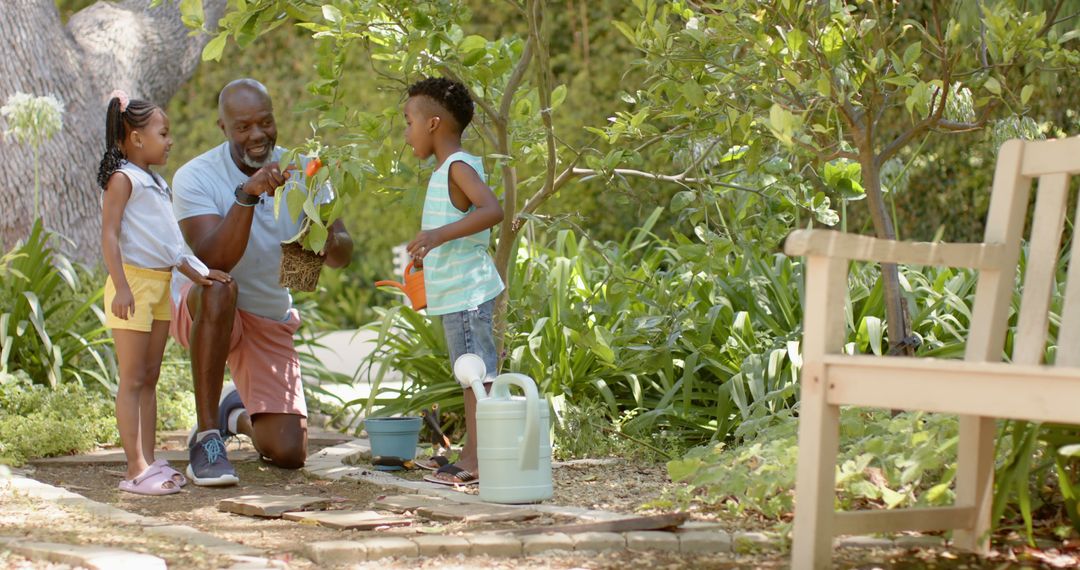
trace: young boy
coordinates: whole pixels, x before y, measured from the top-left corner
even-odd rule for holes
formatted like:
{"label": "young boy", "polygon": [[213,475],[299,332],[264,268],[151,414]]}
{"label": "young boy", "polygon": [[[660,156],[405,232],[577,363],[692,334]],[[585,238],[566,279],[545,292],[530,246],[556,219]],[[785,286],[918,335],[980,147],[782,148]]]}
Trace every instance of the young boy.
{"label": "young boy", "polygon": [[[405,137],[415,156],[425,160],[434,154],[438,164],[428,184],[420,231],[406,248],[418,266],[423,264],[428,314],[441,315],[452,365],[461,354],[474,353],[483,359],[490,377],[498,370],[492,326],[494,299],[505,288],[489,253],[490,228],[502,221],[503,211],[496,196],[486,184],[481,159],[462,151],[461,136],[473,117],[473,102],[467,88],[460,83],[441,78],[427,78],[410,86],[404,109],[406,124]],[[476,437],[476,398],[470,387],[464,387],[467,442],[456,463],[442,466],[425,480],[446,485],[469,485],[479,482]]]}

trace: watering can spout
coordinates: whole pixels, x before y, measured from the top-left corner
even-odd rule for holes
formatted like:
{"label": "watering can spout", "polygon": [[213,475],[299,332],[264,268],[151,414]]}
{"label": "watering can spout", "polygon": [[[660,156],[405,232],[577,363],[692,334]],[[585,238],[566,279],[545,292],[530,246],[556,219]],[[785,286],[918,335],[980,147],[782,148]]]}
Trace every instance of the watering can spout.
{"label": "watering can spout", "polygon": [[375,282],[375,287],[389,286],[397,287],[403,291],[409,299],[413,309],[418,311],[426,307],[426,293],[424,281],[423,268],[414,270],[414,265],[411,261],[405,268],[404,279],[404,283],[388,280],[382,280]]}
{"label": "watering can spout", "polygon": [[467,353],[462,355],[454,362],[454,374],[461,387],[472,388],[475,396],[478,401],[489,397],[483,383],[487,375],[486,366],[482,358],[475,354]]}
{"label": "watering can spout", "polygon": [[391,286],[396,287],[404,291],[406,287],[402,283],[389,280],[379,280],[381,281],[376,281],[374,285],[377,287],[387,286]]}

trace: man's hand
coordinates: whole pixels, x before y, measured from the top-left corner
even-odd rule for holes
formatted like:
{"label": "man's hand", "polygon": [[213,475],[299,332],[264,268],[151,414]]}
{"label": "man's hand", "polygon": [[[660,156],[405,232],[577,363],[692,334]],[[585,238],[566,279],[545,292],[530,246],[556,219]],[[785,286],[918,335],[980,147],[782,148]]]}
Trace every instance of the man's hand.
{"label": "man's hand", "polygon": [[264,193],[273,196],[277,189],[284,185],[287,180],[291,177],[291,167],[281,170],[277,162],[273,162],[264,166],[254,173],[243,185],[244,192],[250,195],[258,196]]}
{"label": "man's hand", "polygon": [[129,287],[126,286],[117,290],[113,299],[111,308],[114,315],[122,320],[128,320],[129,317],[134,317],[135,308],[133,295]]}
{"label": "man's hand", "polygon": [[444,243],[438,228],[433,230],[421,231],[407,246],[407,251],[410,256],[417,260],[421,260],[433,249]]}

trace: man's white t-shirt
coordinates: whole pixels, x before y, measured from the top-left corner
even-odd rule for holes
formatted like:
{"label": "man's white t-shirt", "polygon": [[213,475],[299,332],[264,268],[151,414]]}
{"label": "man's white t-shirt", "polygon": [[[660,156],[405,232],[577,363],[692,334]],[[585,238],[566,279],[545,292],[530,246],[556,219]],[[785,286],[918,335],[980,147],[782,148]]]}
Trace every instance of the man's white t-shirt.
{"label": "man's white t-shirt", "polygon": [[[284,320],[292,306],[292,299],[289,291],[279,285],[279,268],[282,255],[280,243],[293,237],[299,230],[304,217],[302,212],[297,220],[293,220],[283,200],[280,218],[274,218],[274,198],[264,194],[260,203],[256,204],[247,246],[240,260],[229,272],[239,287],[237,306],[242,310],[270,319]],[[216,215],[224,218],[235,203],[234,189],[250,177],[239,170],[230,154],[228,141],[192,159],[178,170],[173,179],[173,210],[177,221],[200,215]],[[299,183],[303,183],[303,168],[292,171],[283,191],[292,191]],[[178,303],[181,287],[190,281],[175,271],[172,287],[174,301]],[[273,159],[277,160],[285,149],[276,147]]]}

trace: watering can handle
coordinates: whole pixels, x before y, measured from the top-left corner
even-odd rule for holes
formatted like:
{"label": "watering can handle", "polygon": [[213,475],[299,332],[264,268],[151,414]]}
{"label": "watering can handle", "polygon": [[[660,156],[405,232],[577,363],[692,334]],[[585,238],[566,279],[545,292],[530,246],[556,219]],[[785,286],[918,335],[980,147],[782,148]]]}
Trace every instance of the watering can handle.
{"label": "watering can handle", "polygon": [[496,399],[510,399],[509,385],[519,386],[524,391],[526,400],[526,416],[525,429],[520,448],[519,464],[522,470],[534,470],[539,468],[539,433],[538,392],[535,382],[529,377],[519,373],[504,373],[495,378],[490,393],[490,397]]}
{"label": "watering can handle", "polygon": [[[390,280],[379,280],[381,281],[376,281],[374,285],[377,287],[386,286],[391,286],[396,287],[404,291],[406,286],[402,283],[401,283]],[[404,271],[404,276],[408,276],[412,271],[414,267],[414,262],[410,261],[407,265]]]}

